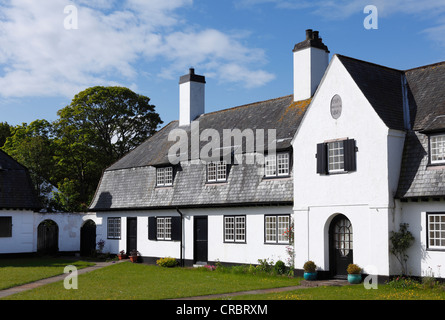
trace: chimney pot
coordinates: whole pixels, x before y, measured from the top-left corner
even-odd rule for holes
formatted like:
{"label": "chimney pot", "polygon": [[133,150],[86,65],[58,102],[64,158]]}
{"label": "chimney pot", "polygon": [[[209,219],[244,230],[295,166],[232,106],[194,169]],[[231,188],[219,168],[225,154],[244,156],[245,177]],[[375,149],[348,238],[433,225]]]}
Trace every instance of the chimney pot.
{"label": "chimney pot", "polygon": [[306,32],[306,40],[311,40],[313,36],[312,32],[313,33],[312,29],[307,29]]}

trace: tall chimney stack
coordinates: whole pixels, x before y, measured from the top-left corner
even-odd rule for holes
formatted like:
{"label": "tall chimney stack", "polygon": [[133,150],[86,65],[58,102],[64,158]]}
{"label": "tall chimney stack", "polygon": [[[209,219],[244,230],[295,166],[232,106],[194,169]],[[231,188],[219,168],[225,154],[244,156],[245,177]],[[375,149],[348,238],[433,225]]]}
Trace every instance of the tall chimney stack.
{"label": "tall chimney stack", "polygon": [[180,77],[179,85],[180,89],[180,103],[179,126],[184,126],[188,125],[199,116],[205,113],[205,77],[200,75],[196,75],[194,68],[189,68],[189,74]]}
{"label": "tall chimney stack", "polygon": [[305,100],[311,98],[314,94],[326,70],[329,63],[329,51],[326,45],[324,45],[321,38],[319,38],[319,32],[311,29],[306,29],[306,39],[302,42],[296,44],[293,50],[294,72],[294,101]]}

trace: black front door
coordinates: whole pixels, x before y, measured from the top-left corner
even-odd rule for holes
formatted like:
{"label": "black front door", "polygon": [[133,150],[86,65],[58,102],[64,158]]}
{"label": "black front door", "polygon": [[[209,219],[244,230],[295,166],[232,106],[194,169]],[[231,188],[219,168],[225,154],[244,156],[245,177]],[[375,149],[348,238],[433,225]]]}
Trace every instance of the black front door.
{"label": "black front door", "polygon": [[135,217],[127,217],[127,251],[128,255],[132,250],[137,250],[137,218]]}
{"label": "black front door", "polygon": [[80,252],[81,256],[91,256],[94,252],[96,248],[96,226],[95,222],[91,220],[87,220],[81,228],[80,237]]}
{"label": "black front door", "polygon": [[45,220],[39,224],[37,232],[37,252],[44,254],[54,254],[58,252],[58,240],[59,230],[58,226],[54,221],[50,220]]}
{"label": "black front door", "polygon": [[194,263],[202,262],[206,263],[208,258],[208,223],[207,216],[195,216],[194,219]]}
{"label": "black front door", "polygon": [[343,215],[337,215],[331,223],[329,232],[330,238],[330,267],[331,275],[335,277],[343,278],[347,277],[347,268],[349,264],[353,263],[353,234],[351,222]]}

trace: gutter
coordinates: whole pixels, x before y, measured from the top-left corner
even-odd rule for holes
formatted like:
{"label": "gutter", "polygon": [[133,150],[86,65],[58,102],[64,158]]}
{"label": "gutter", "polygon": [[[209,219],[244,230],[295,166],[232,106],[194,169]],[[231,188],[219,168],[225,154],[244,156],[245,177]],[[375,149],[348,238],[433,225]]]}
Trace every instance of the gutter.
{"label": "gutter", "polygon": [[181,218],[181,232],[180,249],[180,266],[183,267],[184,267],[183,252],[183,218],[183,213],[178,209],[180,208],[176,208],[176,210],[180,216]]}

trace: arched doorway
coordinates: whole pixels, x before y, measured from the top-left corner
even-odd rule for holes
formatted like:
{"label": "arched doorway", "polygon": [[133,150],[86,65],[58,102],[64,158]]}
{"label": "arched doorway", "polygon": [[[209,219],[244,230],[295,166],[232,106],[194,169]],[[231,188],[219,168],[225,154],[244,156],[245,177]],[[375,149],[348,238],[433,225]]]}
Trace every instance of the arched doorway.
{"label": "arched doorway", "polygon": [[37,252],[43,254],[54,254],[58,252],[58,245],[59,229],[57,224],[52,220],[44,220],[39,224],[37,232]]}
{"label": "arched doorway", "polygon": [[92,220],[87,220],[83,225],[81,228],[80,237],[80,252],[81,256],[91,256],[94,252],[96,248],[96,225],[94,221]]}
{"label": "arched doorway", "polygon": [[331,276],[339,278],[343,278],[347,277],[347,272],[346,270],[349,264],[353,263],[353,231],[351,222],[346,216],[339,214],[331,222],[329,230],[329,252],[330,262],[329,264]]}

